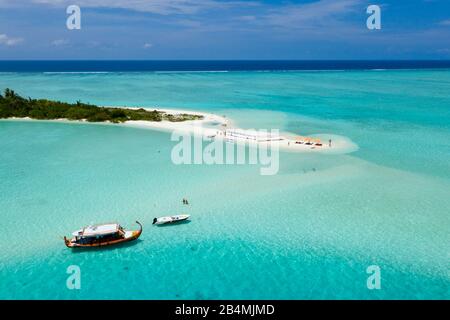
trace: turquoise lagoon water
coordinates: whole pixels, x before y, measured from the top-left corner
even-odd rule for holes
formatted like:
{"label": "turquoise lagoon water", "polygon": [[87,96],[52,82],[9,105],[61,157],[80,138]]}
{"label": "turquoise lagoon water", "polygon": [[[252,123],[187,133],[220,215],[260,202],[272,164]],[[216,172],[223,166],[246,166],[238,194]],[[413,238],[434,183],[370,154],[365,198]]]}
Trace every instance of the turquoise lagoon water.
{"label": "turquoise lagoon water", "polygon": [[[6,73],[0,74],[0,88],[11,87],[22,95],[71,101],[81,100],[102,105],[157,106],[209,111],[231,117],[239,126],[251,128],[275,128],[301,134],[336,134],[346,136],[359,145],[359,150],[351,154],[337,155],[281,153],[279,174],[261,177],[258,166],[248,165],[237,166],[175,165],[169,160],[173,144],[168,133],[110,125],[80,124],[28,121],[0,121],[0,299],[265,299],[434,299],[450,297],[449,251],[450,203],[450,70],[399,71],[246,72],[214,73]],[[128,227],[137,219],[144,224],[144,232],[139,241],[125,246],[100,250],[73,252],[64,247],[61,236],[92,222],[118,221]],[[192,222],[176,226],[154,227],[150,224],[154,216],[184,212],[192,215]],[[368,290],[366,267],[380,265],[382,278],[381,290]],[[66,267],[81,266],[81,290],[68,290]],[[190,207],[181,206],[182,197],[189,198]]]}

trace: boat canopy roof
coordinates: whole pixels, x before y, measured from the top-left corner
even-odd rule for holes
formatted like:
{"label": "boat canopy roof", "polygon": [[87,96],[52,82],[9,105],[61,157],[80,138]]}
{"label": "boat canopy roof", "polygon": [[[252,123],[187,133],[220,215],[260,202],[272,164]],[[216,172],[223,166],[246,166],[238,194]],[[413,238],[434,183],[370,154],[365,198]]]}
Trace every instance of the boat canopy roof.
{"label": "boat canopy roof", "polygon": [[112,234],[117,233],[120,227],[120,225],[116,223],[108,223],[110,224],[105,224],[89,226],[77,231],[73,232],[72,235],[75,236],[90,237],[102,235]]}

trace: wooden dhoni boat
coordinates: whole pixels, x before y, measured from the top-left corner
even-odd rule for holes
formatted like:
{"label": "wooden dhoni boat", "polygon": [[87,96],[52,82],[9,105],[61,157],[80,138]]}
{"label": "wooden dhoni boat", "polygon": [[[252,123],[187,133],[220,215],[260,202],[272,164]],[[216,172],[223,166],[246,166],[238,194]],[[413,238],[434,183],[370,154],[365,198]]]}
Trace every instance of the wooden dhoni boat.
{"label": "wooden dhoni boat", "polygon": [[142,226],[137,220],[136,222],[139,226],[139,230],[130,230],[132,231],[125,230],[117,223],[102,224],[85,227],[72,233],[73,237],[72,239],[68,239],[64,236],[65,245],[70,248],[102,247],[132,241],[138,239],[142,232]]}

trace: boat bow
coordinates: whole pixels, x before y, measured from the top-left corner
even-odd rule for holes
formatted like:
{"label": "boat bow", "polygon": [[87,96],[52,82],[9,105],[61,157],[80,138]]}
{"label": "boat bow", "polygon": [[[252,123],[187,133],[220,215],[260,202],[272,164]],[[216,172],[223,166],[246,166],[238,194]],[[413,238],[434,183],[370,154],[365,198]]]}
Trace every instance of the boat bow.
{"label": "boat bow", "polygon": [[143,229],[142,225],[139,221],[135,221],[137,222],[135,223],[139,225],[139,229],[140,230],[136,231],[136,238],[138,238],[141,234]]}

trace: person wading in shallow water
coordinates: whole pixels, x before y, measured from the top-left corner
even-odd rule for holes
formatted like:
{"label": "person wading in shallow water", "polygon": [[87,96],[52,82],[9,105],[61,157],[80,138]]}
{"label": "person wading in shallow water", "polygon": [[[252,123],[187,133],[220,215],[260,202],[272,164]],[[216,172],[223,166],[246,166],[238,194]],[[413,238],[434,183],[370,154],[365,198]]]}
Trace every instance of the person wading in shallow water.
{"label": "person wading in shallow water", "polygon": [[189,204],[187,199],[183,198],[183,203],[184,205],[188,205]]}
{"label": "person wading in shallow water", "polygon": [[333,146],[332,145],[332,141],[333,140],[329,139],[329,147]]}

